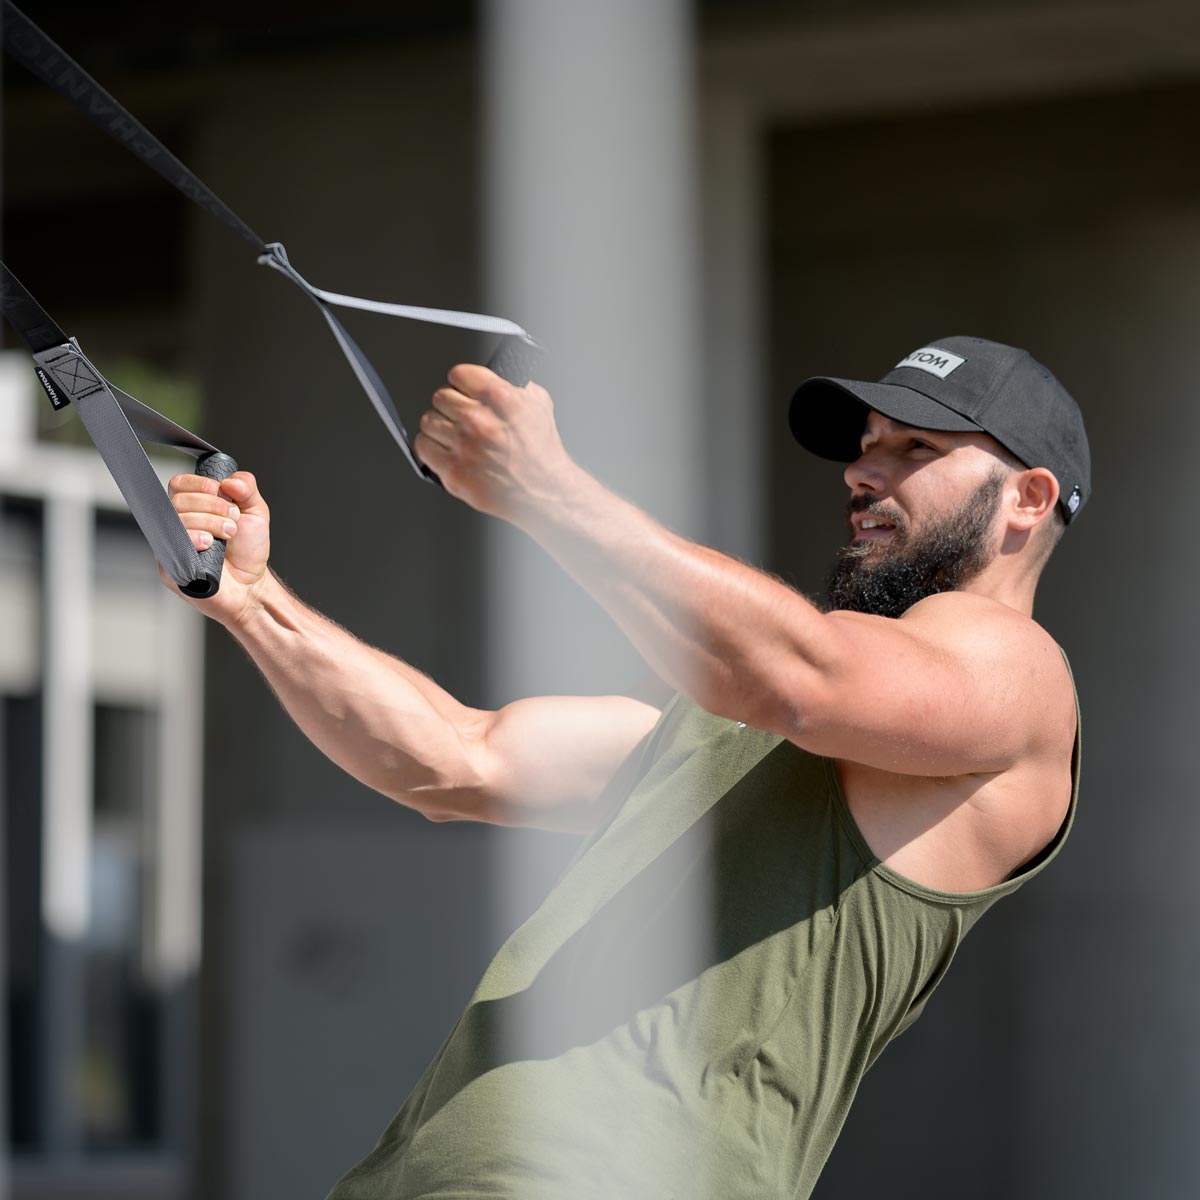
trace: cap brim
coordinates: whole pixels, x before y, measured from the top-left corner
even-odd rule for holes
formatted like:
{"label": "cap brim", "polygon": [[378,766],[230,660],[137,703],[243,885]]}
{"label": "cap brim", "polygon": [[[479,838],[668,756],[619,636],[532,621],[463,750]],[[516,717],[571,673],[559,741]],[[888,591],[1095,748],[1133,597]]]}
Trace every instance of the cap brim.
{"label": "cap brim", "polygon": [[869,409],[911,427],[952,432],[984,432],[978,424],[924,394],[900,385],[816,377],[804,381],[793,394],[789,410],[789,425],[796,440],[810,452],[834,461],[851,462],[859,457],[861,439]]}

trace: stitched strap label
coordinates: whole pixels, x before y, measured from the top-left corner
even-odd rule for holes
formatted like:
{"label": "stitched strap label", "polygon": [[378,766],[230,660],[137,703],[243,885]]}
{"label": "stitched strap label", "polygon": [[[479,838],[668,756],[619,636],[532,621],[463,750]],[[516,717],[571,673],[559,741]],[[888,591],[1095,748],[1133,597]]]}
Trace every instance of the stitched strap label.
{"label": "stitched strap label", "polygon": [[58,410],[72,402],[89,397],[104,389],[103,382],[89,362],[80,354],[65,348],[56,348],[35,356],[36,373],[54,408]]}

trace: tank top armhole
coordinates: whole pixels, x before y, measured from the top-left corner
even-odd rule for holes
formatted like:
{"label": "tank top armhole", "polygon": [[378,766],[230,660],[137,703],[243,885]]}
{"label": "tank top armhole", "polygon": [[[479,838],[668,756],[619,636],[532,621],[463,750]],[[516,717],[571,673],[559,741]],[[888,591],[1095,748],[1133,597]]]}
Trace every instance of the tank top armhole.
{"label": "tank top armhole", "polygon": [[663,707],[655,724],[622,761],[599,794],[594,803],[596,810],[604,814],[595,827],[585,835],[561,873],[560,878],[568,872],[607,832],[617,819],[639,782],[655,759],[667,726],[686,699],[681,693],[675,692]]}
{"label": "tank top armhole", "polygon": [[1065,651],[1059,646],[1071,680],[1075,703],[1076,727],[1071,766],[1072,790],[1067,813],[1056,834],[1042,850],[1007,879],[988,888],[969,892],[951,892],[928,887],[910,879],[882,863],[870,848],[849,808],[832,758],[822,758],[831,798],[843,829],[870,873],[911,894],[934,902],[964,906],[993,901],[1014,891],[1048,865],[1058,853],[1072,828],[1077,806],[1081,761],[1081,718],[1078,692]]}

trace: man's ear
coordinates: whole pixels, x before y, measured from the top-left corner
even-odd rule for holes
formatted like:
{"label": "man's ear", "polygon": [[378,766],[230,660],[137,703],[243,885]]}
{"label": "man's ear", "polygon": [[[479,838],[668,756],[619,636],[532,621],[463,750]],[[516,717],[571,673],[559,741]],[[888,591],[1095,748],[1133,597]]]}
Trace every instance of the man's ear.
{"label": "man's ear", "polygon": [[1019,473],[1014,480],[1017,490],[1017,500],[1009,515],[1009,524],[1012,529],[1019,532],[1031,530],[1044,519],[1052,516],[1060,491],[1057,479],[1049,469],[1039,467],[1025,470]]}

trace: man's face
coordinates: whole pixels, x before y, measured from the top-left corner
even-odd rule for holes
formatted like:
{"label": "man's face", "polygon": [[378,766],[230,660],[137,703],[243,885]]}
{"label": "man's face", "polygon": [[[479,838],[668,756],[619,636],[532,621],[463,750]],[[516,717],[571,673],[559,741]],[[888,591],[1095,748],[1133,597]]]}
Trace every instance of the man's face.
{"label": "man's face", "polygon": [[852,493],[847,509],[851,541],[839,551],[827,583],[827,609],[848,610],[896,618],[927,595],[962,588],[985,569],[997,553],[995,522],[1009,468],[988,449],[992,441],[987,435],[925,431],[902,425],[873,411],[868,416],[859,459],[845,470],[845,479]]}

